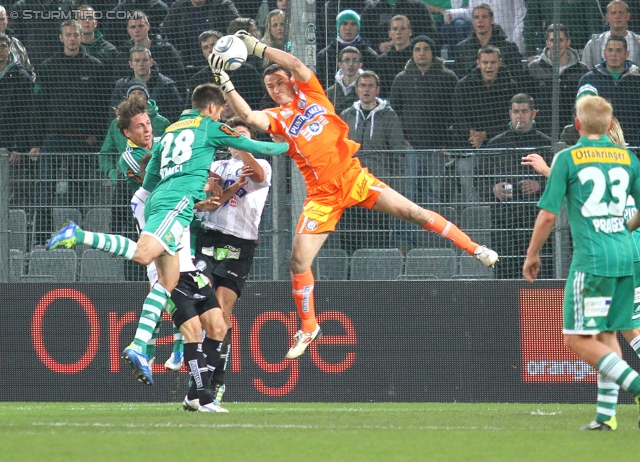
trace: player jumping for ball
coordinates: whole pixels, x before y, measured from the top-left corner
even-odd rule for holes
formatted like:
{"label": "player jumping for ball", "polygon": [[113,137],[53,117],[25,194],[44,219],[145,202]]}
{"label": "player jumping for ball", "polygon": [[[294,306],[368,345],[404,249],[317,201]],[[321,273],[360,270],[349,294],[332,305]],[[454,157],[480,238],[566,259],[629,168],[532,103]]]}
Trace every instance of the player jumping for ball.
{"label": "player jumping for ball", "polygon": [[313,296],[314,278],[311,269],[312,262],[330,233],[334,231],[339,220],[345,209],[356,205],[392,215],[442,235],[490,268],[499,260],[496,252],[474,242],[456,226],[435,212],[421,208],[372,175],[354,155],[361,145],[348,139],[348,125],[335,114],[334,108],[313,72],[297,58],[283,51],[269,47],[244,31],[237,31],[236,36],[243,40],[250,54],[261,58],[266,57],[275,63],[264,70],[264,82],[270,96],[280,107],[255,112],[236,91],[227,74],[223,71],[224,61],[212,53],[209,62],[217,82],[226,94],[227,101],[238,116],[254,128],[285,138],[289,145],[288,155],[295,161],[305,180],[307,195],[295,234],[290,265],[292,276],[293,295],[302,324],[286,357],[296,358],[303,354],[309,344],[322,335],[315,313]]}

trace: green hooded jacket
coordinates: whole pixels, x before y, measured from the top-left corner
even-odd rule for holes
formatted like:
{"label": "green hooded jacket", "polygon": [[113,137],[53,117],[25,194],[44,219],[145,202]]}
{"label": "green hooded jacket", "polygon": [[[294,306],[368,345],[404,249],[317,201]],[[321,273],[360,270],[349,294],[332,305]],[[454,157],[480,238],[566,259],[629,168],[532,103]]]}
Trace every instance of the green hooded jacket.
{"label": "green hooded jacket", "polygon": [[[117,164],[121,154],[125,151],[127,144],[127,138],[117,129],[117,119],[111,121],[108,132],[99,154],[99,168],[112,182],[114,186],[118,177],[118,168]],[[169,120],[158,113],[158,109],[154,100],[150,99],[147,102],[147,111],[151,121],[154,137],[161,136],[170,124]]]}

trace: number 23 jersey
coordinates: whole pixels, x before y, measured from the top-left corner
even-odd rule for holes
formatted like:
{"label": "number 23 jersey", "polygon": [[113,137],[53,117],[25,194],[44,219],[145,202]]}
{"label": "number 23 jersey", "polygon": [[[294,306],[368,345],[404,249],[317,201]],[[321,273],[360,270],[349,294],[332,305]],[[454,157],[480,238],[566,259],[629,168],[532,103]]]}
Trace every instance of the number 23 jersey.
{"label": "number 23 jersey", "polygon": [[640,203],[640,163],[634,153],[611,142],[606,135],[596,138],[584,136],[580,138],[577,144],[556,154],[546,188],[538,204],[539,208],[558,214],[563,200],[566,196],[566,206],[574,247],[571,269],[605,277],[616,277],[633,275],[633,252],[631,236],[625,222],[624,213],[629,193]]}

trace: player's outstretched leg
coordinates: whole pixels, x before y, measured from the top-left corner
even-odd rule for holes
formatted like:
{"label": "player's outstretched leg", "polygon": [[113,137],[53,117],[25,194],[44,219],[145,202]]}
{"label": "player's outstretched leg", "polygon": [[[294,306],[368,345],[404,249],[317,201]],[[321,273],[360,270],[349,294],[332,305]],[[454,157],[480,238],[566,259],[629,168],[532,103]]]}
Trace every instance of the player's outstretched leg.
{"label": "player's outstretched leg", "polygon": [[137,243],[123,236],[85,231],[78,227],[75,222],[71,221],[64,224],[58,232],[54,233],[45,246],[46,251],[61,247],[69,248],[76,244],[83,244],[95,249],[102,250],[113,255],[123,257],[128,260],[132,260],[137,250]]}
{"label": "player's outstretched leg", "polygon": [[485,246],[473,242],[469,236],[461,230],[454,224],[447,220],[439,214],[431,210],[427,210],[429,217],[427,221],[422,227],[426,230],[433,231],[439,234],[443,237],[451,240],[457,247],[462,249],[473,256],[487,267],[493,267],[498,260],[498,254],[493,250]]}
{"label": "player's outstretched leg", "polygon": [[286,355],[286,359],[293,359],[297,358],[303,354],[310,343],[322,336],[322,331],[316,319],[315,315],[313,291],[314,291],[314,277],[310,268],[302,274],[292,274],[293,295],[296,305],[298,313],[302,321],[301,329],[294,336],[294,342]]}

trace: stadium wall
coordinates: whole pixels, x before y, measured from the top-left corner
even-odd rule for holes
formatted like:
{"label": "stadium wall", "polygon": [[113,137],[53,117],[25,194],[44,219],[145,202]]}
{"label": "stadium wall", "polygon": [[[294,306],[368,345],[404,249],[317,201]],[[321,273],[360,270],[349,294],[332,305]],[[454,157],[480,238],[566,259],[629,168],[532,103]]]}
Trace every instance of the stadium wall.
{"label": "stadium wall", "polygon": [[[231,371],[228,375],[226,401],[357,402],[592,402],[595,398],[595,372],[563,347],[561,331],[561,307],[564,282],[555,279],[530,285],[523,281],[431,281],[317,282],[316,305],[325,335],[298,361],[282,360],[298,322],[288,282],[249,282],[235,310]],[[155,387],[140,386],[118,355],[133,337],[139,309],[148,287],[143,283],[99,284],[0,284],[5,313],[0,324],[0,383],[5,401],[181,401],[186,389],[187,373],[167,373],[158,364],[154,370]],[[164,323],[157,349],[157,362],[161,365],[171,352],[172,335],[169,322]],[[640,363],[628,346],[624,346],[625,356],[637,369]],[[631,402],[625,394],[621,394],[622,402]]]}

